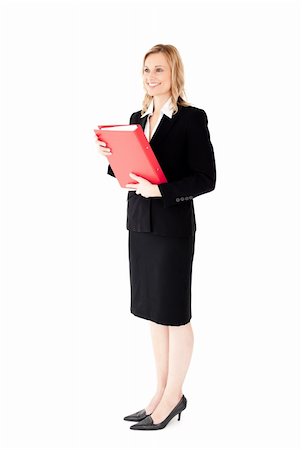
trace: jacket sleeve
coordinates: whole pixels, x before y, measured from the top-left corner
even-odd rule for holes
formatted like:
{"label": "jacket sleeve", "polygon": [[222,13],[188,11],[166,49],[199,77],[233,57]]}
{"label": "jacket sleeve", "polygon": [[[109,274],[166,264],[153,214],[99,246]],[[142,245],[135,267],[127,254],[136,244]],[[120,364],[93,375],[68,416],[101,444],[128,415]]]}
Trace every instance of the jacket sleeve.
{"label": "jacket sleeve", "polygon": [[114,173],[110,165],[108,165],[107,174],[111,175],[111,176],[115,177]]}
{"label": "jacket sleeve", "polygon": [[192,199],[197,196],[214,190],[216,182],[216,168],[213,147],[210,140],[210,134],[207,126],[208,120],[205,111],[201,109],[197,109],[189,118],[187,125],[187,135],[186,139],[187,147],[187,163],[192,174],[176,181],[159,184],[158,187],[162,195],[164,208],[184,203],[183,201]]}
{"label": "jacket sleeve", "polygon": [[[115,177],[114,173],[109,163],[107,170],[107,174],[111,175],[111,176]],[[130,125],[131,123],[132,117],[134,114],[134,113],[130,116],[129,123]]]}

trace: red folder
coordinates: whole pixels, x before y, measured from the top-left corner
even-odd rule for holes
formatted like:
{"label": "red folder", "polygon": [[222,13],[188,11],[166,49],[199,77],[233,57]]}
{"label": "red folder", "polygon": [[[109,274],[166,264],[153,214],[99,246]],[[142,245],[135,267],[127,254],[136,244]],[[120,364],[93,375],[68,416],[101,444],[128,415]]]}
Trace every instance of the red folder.
{"label": "red folder", "polygon": [[140,124],[127,125],[98,125],[99,130],[94,130],[99,140],[104,141],[111,150],[112,154],[107,156],[108,161],[121,187],[125,187],[126,184],[130,183],[135,184],[137,181],[130,177],[129,172],[133,173],[146,179],[153,184],[159,184],[168,182],[153,151],[148,141]]}

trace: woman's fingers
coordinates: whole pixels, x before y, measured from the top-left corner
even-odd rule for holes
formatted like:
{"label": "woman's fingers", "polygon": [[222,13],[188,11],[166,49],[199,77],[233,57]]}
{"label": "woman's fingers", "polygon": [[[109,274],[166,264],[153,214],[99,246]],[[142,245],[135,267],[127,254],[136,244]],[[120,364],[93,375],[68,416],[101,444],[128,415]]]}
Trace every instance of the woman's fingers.
{"label": "woman's fingers", "polygon": [[96,137],[96,142],[98,146],[100,153],[106,156],[112,154],[111,149],[112,148],[107,147],[105,142],[100,140]]}
{"label": "woman's fingers", "polygon": [[96,142],[102,146],[106,147],[106,142],[103,141],[96,136],[95,137]]}

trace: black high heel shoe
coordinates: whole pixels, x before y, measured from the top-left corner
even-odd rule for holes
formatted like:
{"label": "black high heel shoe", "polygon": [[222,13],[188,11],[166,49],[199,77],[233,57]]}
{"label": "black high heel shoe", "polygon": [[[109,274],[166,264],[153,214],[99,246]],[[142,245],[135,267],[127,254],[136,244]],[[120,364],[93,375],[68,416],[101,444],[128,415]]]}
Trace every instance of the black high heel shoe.
{"label": "black high heel shoe", "polygon": [[155,430],[164,428],[170,421],[174,416],[178,414],[178,420],[180,420],[181,414],[182,411],[186,408],[187,404],[187,400],[185,396],[183,395],[180,401],[170,413],[163,421],[158,424],[154,424],[151,415],[149,415],[142,420],[138,423],[131,426],[130,429],[141,430]]}
{"label": "black high heel shoe", "polygon": [[124,417],[124,420],[129,421],[133,421],[137,422],[142,420],[149,416],[149,413],[147,416],[145,408],[139,411]]}

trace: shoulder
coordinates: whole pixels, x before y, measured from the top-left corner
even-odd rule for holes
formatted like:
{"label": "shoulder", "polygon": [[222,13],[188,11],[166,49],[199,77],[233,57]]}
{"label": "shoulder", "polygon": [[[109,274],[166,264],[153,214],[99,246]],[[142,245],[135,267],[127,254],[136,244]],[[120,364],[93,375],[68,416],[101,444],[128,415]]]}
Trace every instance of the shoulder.
{"label": "shoulder", "polygon": [[182,109],[187,116],[194,117],[206,117],[206,113],[204,109],[196,107],[197,106],[183,106]]}
{"label": "shoulder", "polygon": [[140,117],[142,110],[137,110],[139,111],[133,112],[131,117],[134,116],[139,115]]}
{"label": "shoulder", "polygon": [[141,110],[137,111],[136,111],[132,113],[130,118],[130,122],[134,121],[135,122],[139,120],[141,116]]}
{"label": "shoulder", "polygon": [[202,125],[206,125],[208,124],[208,120],[207,115],[204,109],[193,106],[184,106],[186,107],[182,107],[183,117],[184,115],[186,121],[187,127],[198,125],[198,126]]}

